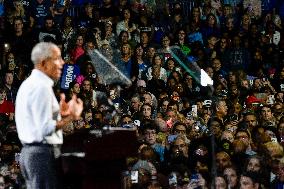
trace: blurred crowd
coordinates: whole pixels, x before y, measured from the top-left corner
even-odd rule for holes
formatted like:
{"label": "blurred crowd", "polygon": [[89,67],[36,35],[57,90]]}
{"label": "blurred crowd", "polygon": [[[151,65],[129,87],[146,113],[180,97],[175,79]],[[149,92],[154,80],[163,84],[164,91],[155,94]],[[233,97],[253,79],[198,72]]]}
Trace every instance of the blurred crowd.
{"label": "blurred crowd", "polygon": [[[62,71],[62,77],[54,87],[55,94],[65,93],[68,100],[74,93],[84,101],[84,109],[81,119],[72,123],[64,132],[65,137],[79,130],[97,130],[115,127],[136,131],[139,145],[136,157],[126,157],[127,169],[122,172],[121,180],[122,188],[216,188],[220,189],[247,188],[284,188],[284,119],[283,115],[284,73],[284,32],[282,24],[284,17],[284,2],[280,0],[207,0],[185,1],[151,0],[146,1],[136,0],[69,1],[65,0],[3,0],[0,4],[0,39],[1,51],[0,70],[1,74],[0,99],[0,188],[25,188],[20,172],[18,161],[21,145],[18,139],[14,120],[15,100],[19,86],[31,72],[33,68],[30,58],[31,49],[37,43],[42,41],[55,43],[60,47],[65,64]],[[213,81],[213,86],[202,86],[200,80],[200,69],[204,70]],[[173,53],[172,47],[179,50],[182,54]]]}

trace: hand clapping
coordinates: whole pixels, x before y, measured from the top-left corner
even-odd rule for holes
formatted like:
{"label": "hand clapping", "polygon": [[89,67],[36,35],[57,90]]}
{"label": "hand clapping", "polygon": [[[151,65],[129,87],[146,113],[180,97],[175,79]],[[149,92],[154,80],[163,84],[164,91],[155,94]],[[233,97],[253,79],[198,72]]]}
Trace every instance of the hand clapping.
{"label": "hand clapping", "polygon": [[61,94],[60,97],[60,110],[61,116],[66,117],[66,116],[70,116],[73,118],[71,119],[77,120],[79,119],[83,110],[83,101],[75,95],[73,95],[71,100],[67,103],[66,103],[65,99],[66,99],[64,94]]}

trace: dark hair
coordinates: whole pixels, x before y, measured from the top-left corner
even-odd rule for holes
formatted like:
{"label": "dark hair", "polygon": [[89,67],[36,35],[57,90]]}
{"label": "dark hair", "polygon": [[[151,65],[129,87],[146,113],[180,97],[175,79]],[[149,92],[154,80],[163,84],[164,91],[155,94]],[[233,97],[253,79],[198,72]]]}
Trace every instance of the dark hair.
{"label": "dark hair", "polygon": [[146,130],[155,130],[156,132],[156,134],[159,130],[158,126],[156,125],[154,121],[150,120],[148,120],[144,122],[141,128],[142,133],[145,134]]}
{"label": "dark hair", "polygon": [[241,176],[249,177],[252,181],[254,184],[259,183],[260,183],[260,179],[259,181],[260,175],[258,173],[250,171],[246,171],[242,173]]}

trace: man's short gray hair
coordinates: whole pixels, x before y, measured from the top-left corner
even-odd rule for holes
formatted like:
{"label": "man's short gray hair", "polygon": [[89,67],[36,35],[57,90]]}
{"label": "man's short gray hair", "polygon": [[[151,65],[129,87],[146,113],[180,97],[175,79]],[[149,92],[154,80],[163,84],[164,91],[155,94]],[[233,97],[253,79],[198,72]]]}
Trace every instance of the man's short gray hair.
{"label": "man's short gray hair", "polygon": [[42,62],[42,61],[47,59],[51,57],[54,49],[58,48],[55,44],[48,42],[40,42],[33,47],[31,55],[31,59],[34,65],[35,65]]}

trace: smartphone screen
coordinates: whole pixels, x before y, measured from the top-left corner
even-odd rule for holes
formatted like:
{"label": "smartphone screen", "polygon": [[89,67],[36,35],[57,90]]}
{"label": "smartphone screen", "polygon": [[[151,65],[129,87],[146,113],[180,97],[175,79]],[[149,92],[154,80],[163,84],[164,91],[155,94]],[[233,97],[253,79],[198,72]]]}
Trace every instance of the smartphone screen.
{"label": "smartphone screen", "polygon": [[138,183],[138,171],[131,171],[131,182],[134,183]]}

